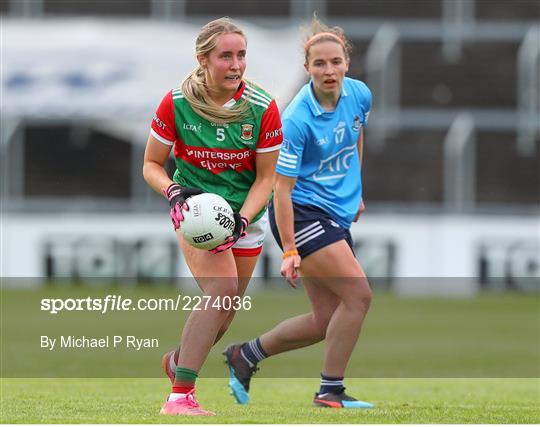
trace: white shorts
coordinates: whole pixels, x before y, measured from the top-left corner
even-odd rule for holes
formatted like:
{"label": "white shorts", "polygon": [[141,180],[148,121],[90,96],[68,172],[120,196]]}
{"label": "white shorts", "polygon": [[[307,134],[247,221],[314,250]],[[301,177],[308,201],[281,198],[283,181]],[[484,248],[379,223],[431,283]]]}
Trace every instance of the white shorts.
{"label": "white shorts", "polygon": [[254,223],[250,224],[246,230],[247,234],[245,238],[238,240],[236,244],[232,248],[233,254],[236,256],[245,256],[243,257],[257,256],[261,253],[268,225],[268,211],[265,211],[262,217]]}

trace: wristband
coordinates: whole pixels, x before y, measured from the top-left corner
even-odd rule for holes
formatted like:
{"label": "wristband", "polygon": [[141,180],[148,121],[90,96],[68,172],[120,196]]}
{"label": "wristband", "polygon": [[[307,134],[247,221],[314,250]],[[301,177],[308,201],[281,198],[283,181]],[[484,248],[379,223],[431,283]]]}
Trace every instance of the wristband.
{"label": "wristband", "polygon": [[246,217],[242,216],[241,215],[241,220],[243,224],[244,228],[244,230],[248,228],[249,224],[249,220]]}
{"label": "wristband", "polygon": [[178,184],[174,182],[172,182],[168,187],[164,188],[162,188],[162,194],[168,199],[170,196],[169,192],[171,188],[172,187],[176,185],[177,186],[181,188],[182,187]]}
{"label": "wristband", "polygon": [[288,251],[284,253],[283,252],[282,259],[285,259],[291,256],[298,255],[298,250],[290,250],[292,251]]}

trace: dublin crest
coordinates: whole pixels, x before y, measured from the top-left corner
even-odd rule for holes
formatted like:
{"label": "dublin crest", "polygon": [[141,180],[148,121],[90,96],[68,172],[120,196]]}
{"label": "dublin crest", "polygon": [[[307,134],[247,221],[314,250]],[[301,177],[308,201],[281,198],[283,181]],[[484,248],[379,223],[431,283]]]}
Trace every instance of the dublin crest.
{"label": "dublin crest", "polygon": [[353,130],[355,131],[359,131],[361,129],[362,125],[361,121],[359,116],[355,116],[354,118],[353,125]]}

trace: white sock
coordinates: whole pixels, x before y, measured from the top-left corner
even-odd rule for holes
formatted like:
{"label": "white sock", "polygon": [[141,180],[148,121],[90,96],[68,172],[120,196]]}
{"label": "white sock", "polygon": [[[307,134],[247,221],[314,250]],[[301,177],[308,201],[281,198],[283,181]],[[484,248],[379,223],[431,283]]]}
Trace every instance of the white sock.
{"label": "white sock", "polygon": [[170,393],[169,398],[168,396],[168,401],[173,401],[177,400],[181,398],[185,398],[186,396],[186,394],[184,393]]}

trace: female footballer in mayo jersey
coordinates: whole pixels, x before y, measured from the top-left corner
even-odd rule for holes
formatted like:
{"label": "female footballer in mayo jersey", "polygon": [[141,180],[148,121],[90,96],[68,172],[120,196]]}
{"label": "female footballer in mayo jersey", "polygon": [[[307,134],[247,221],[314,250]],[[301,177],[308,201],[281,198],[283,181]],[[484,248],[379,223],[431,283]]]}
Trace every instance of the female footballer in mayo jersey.
{"label": "female footballer in mayo jersey", "polygon": [[[182,226],[183,212],[188,208],[185,202],[189,197],[204,192],[218,193],[227,200],[235,212],[236,224],[234,234],[225,243],[210,251],[201,250],[189,246],[177,231],[178,239],[186,262],[203,293],[213,301],[222,301],[224,297],[243,296],[260,253],[267,224],[266,205],[271,193],[277,159],[282,138],[281,124],[276,104],[265,91],[243,79],[246,63],[246,39],[242,30],[225,17],[205,24],[196,40],[196,50],[199,66],[185,79],[180,87],[169,92],[158,107],[147,144],[144,161],[144,178],[152,188],[166,197],[170,204],[170,215],[176,231]],[[161,414],[194,415],[214,415],[200,407],[194,396],[195,383],[198,373],[212,346],[226,330],[234,315],[234,310],[217,309],[208,304],[208,310],[192,311],[183,329],[179,351],[167,353],[163,359],[163,366],[173,385],[171,394],[161,410]],[[172,181],[163,168],[173,146],[176,160],[176,171]]]}
{"label": "female footballer in mayo jersey", "polygon": [[284,138],[277,165],[277,173],[273,203],[270,207],[270,220],[273,234],[284,251],[281,273],[294,288],[299,274],[310,300],[313,311],[284,321],[268,332],[248,342],[229,346],[226,351],[227,362],[233,373],[229,384],[238,403],[248,403],[249,382],[258,362],[267,357],[290,350],[303,347],[325,340],[325,356],[321,374],[320,388],[313,401],[316,406],[343,408],[371,408],[371,404],[360,401],[346,394],[343,382],[348,361],[354,348],[371,301],[371,291],[362,267],[354,256],[349,228],[353,220],[357,220],[364,208],[362,200],[361,171],[363,131],[371,106],[371,94],[365,83],[345,77],[348,70],[350,46],[340,28],[328,28],[315,18],[312,23],[310,34],[305,43],[305,68],[311,79],[298,93],[283,114]]}

